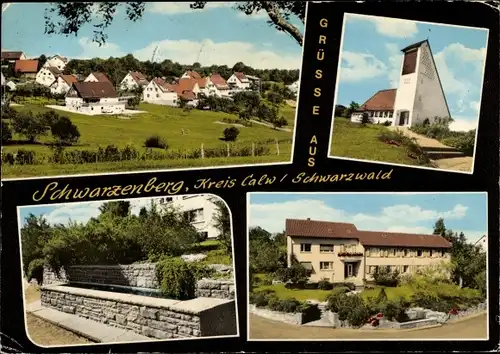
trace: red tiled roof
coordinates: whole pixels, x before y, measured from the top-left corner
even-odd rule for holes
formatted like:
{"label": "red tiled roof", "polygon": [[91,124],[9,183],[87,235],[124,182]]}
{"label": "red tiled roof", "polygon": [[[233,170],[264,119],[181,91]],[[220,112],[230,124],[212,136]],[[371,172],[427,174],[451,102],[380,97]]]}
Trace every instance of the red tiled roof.
{"label": "red tiled roof", "polygon": [[234,74],[240,81],[244,81],[248,80],[244,73],[240,72],[234,72]]}
{"label": "red tiled roof", "polygon": [[131,71],[130,74],[134,80],[138,85],[146,85],[148,84],[148,80],[146,78],[143,74],[139,72]]}
{"label": "red tiled roof", "polygon": [[62,71],[55,67],[45,67],[45,69],[46,69],[52,73],[55,77],[58,77],[61,73],[62,75]]}
{"label": "red tiled roof", "polygon": [[99,81],[97,82],[107,82],[111,83],[111,82],[107,76],[103,73],[99,72],[92,72],[94,73],[90,73]]}
{"label": "red tiled roof", "polygon": [[185,74],[189,76],[192,79],[201,79],[201,75],[197,72],[193,71],[186,71],[186,73]]}
{"label": "red tiled roof", "polygon": [[369,246],[417,247],[434,248],[451,248],[451,243],[441,236],[437,235],[415,234],[411,234],[392,232],[368,231],[358,230],[355,225],[348,223],[331,222],[307,220],[286,219],[286,234],[292,237],[297,236],[304,237],[358,239],[361,244]]}
{"label": "red tiled roof", "polygon": [[357,231],[355,224],[347,223],[330,222],[322,221],[308,220],[286,219],[286,232],[288,236],[320,237],[339,238],[356,238],[353,236]]}
{"label": "red tiled roof", "polygon": [[162,79],[160,78],[154,78],[152,81],[164,92],[176,92],[175,86],[167,83]]}
{"label": "red tiled roof", "polygon": [[205,78],[197,79],[198,86],[201,88],[205,88],[208,82],[209,77],[203,77]]}
{"label": "red tiled roof", "polygon": [[22,57],[23,53],[22,51],[2,51],[1,54],[1,59],[4,60],[18,60]]}
{"label": "red tiled roof", "polygon": [[38,69],[38,60],[16,60],[15,65],[15,70],[16,72],[27,73],[37,73]]}
{"label": "red tiled roof", "polygon": [[81,98],[116,98],[117,94],[115,89],[113,85],[109,82],[74,82],[73,86]]}
{"label": "red tiled roof", "polygon": [[396,94],[396,89],[388,89],[384,90],[380,90],[370,98],[362,105],[360,106],[359,110],[364,111],[373,111],[386,110],[390,110],[394,109],[394,105]]}
{"label": "red tiled roof", "polygon": [[227,84],[226,80],[219,74],[212,74],[210,78],[212,82],[216,87],[218,89],[224,90],[225,89],[229,89],[229,87]]}
{"label": "red tiled roof", "polygon": [[192,91],[186,90],[179,94],[179,98],[180,97],[186,100],[190,101],[196,99],[196,94]]}
{"label": "red tiled roof", "polygon": [[190,79],[186,78],[184,79],[180,79],[176,85],[174,85],[178,94],[182,94],[185,91],[193,91],[195,87],[195,86],[198,82],[198,80],[196,79]]}
{"label": "red tiled roof", "polygon": [[70,87],[73,83],[78,82],[78,79],[73,75],[60,75],[60,76]]}

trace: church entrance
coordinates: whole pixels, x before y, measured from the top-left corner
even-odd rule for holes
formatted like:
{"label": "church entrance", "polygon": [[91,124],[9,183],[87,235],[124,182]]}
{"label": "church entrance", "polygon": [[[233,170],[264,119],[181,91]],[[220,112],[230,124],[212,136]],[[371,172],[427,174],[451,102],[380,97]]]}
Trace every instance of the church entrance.
{"label": "church entrance", "polygon": [[402,126],[407,125],[409,120],[409,111],[402,111],[399,113],[399,117],[398,124],[396,125]]}

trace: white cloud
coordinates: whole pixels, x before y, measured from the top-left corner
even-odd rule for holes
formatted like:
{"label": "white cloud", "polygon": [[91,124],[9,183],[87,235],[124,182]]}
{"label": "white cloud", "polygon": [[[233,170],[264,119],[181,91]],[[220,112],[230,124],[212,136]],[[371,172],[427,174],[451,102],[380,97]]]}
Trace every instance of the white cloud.
{"label": "white cloud", "polygon": [[81,48],[81,54],[75,59],[86,59],[99,58],[120,57],[128,54],[121,51],[118,45],[110,42],[106,42],[105,44],[100,47],[98,43],[92,42],[91,38],[85,37],[79,38],[79,44]]}
{"label": "white cloud", "polygon": [[90,218],[95,217],[99,215],[99,211],[98,209],[102,202],[94,202],[90,203],[82,203],[66,204],[56,207],[54,210],[44,216],[50,224],[62,224],[67,225],[69,221],[77,222],[81,223],[87,222]]}
{"label": "white cloud", "polygon": [[397,88],[399,85],[401,71],[401,67],[403,55],[399,48],[397,44],[393,43],[386,43],[386,48],[388,52],[388,69],[387,71],[391,89],[392,88]]}
{"label": "white cloud", "polygon": [[475,117],[467,116],[469,117],[454,115],[453,116],[454,121],[450,124],[450,130],[455,131],[469,131],[475,129],[477,129],[477,121],[478,123],[477,117]]}
{"label": "white cloud", "polygon": [[375,27],[376,31],[380,34],[390,37],[399,38],[410,38],[415,36],[418,32],[418,28],[415,21],[406,20],[391,18],[371,16],[355,15],[349,15],[349,19],[361,21],[368,21],[372,23]]}
{"label": "white cloud", "polygon": [[[375,214],[367,214],[361,213],[353,214],[341,209],[332,208],[322,201],[316,200],[305,199],[301,200],[269,204],[250,204],[250,226],[260,226],[271,232],[283,232],[285,219],[290,218],[304,219],[309,218],[322,221],[349,222],[355,224],[358,229],[363,230],[402,232],[431,233],[433,224],[438,218],[458,220],[464,218],[467,212],[467,207],[458,204],[450,210],[442,211],[424,209],[417,205],[402,204],[385,207]],[[422,226],[424,222],[427,226]]]}
{"label": "white cloud", "polygon": [[155,47],[158,46],[157,56],[159,60],[167,59],[184,64],[191,64],[197,61],[206,66],[213,65],[227,65],[231,67],[238,62],[242,62],[257,69],[295,69],[300,68],[301,62],[301,58],[300,54],[295,55],[279,53],[268,49],[263,49],[250,43],[237,41],[227,42],[213,42],[210,38],[200,42],[188,40],[164,40],[151,43],[146,47],[134,52],[134,56],[141,60],[149,60]]}
{"label": "white cloud", "polygon": [[[191,2],[160,2],[158,3],[154,3],[148,4],[147,11],[157,13],[169,15],[188,13],[198,11],[203,11],[200,9],[191,9],[190,6]],[[234,5],[230,2],[209,2],[205,5],[204,10],[207,10],[224,7],[228,7]]]}
{"label": "white cloud", "polygon": [[373,55],[372,54],[344,51],[341,56],[342,63],[340,75],[342,80],[345,82],[357,82],[372,78],[378,77],[387,73],[387,66]]}

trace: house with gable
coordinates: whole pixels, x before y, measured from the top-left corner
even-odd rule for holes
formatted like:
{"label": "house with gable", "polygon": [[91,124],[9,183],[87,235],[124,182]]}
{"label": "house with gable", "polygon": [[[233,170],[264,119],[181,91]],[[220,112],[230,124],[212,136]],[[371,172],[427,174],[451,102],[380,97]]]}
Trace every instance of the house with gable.
{"label": "house with gable", "polygon": [[198,72],[194,71],[190,71],[188,70],[179,78],[182,79],[193,79],[198,80],[202,78],[200,74]]}
{"label": "house with gable", "polygon": [[368,116],[372,122],[389,121],[391,125],[409,127],[419,124],[431,123],[437,118],[451,118],[451,116],[446,98],[428,39],[407,46],[402,49],[403,54],[398,89],[380,90],[361,106],[351,117],[352,121],[359,122],[364,115]]}
{"label": "house with gable", "polygon": [[112,83],[111,81],[104,73],[100,72],[92,72],[94,73],[90,73],[84,80],[84,82],[107,82]]}
{"label": "house with gable", "polygon": [[6,61],[12,64],[15,64],[15,61],[20,60],[25,60],[27,59],[23,52],[21,51],[6,51],[2,50],[1,53],[1,59],[2,61]]}
{"label": "house with gable", "polygon": [[66,75],[60,74],[57,79],[51,84],[50,89],[53,94],[66,94],[75,82],[78,82],[77,76],[73,75]]}
{"label": "house with gable", "polygon": [[126,100],[120,100],[114,87],[110,82],[102,82],[89,81],[85,82],[74,82],[65,97],[66,107],[76,112],[91,115],[116,114],[124,112],[126,105]]}
{"label": "house with gable", "polygon": [[198,82],[199,79],[185,78],[181,78],[174,87],[180,99],[187,101],[187,104],[192,106],[196,105],[198,101],[197,99],[198,95],[201,91]]}
{"label": "house with gable", "polygon": [[227,83],[232,89],[241,90],[246,90],[250,89],[251,85],[251,81],[250,80],[244,73],[240,72],[235,72],[231,75],[232,76],[228,78]]}
{"label": "house with gable", "polygon": [[149,82],[149,84],[144,88],[143,95],[143,101],[145,102],[162,105],[177,106],[178,104],[178,95],[174,85],[168,83],[163,79],[159,78],[155,78]]}
{"label": "house with gable", "polygon": [[38,60],[16,60],[15,63],[14,67],[14,71],[20,75],[25,78],[32,79],[36,79],[36,78],[38,71],[38,67],[39,63]]}
{"label": "house with gable", "polygon": [[51,57],[45,62],[45,63],[43,67],[52,67],[56,68],[61,71],[63,71],[66,66],[67,62],[68,64],[68,59],[65,57],[59,55],[55,55]]}
{"label": "house with gable", "polygon": [[212,74],[210,77],[210,81],[212,82],[216,89],[217,96],[226,98],[230,98],[231,97],[230,92],[230,88],[226,81],[221,75],[217,73],[218,74]]}
{"label": "house with gable", "polygon": [[35,81],[41,85],[48,87],[50,87],[57,79],[62,73],[62,71],[56,67],[47,66],[43,66],[40,70],[36,75]]}
{"label": "house with gable", "polygon": [[121,82],[120,85],[121,90],[128,91],[132,90],[136,88],[140,87],[144,88],[148,86],[149,82],[143,74],[139,72],[135,71],[130,71],[124,78]]}
{"label": "house with gable", "polygon": [[316,282],[325,279],[331,282],[349,282],[361,287],[374,280],[373,275],[382,267],[389,267],[392,271],[397,270],[401,274],[410,274],[429,267],[434,267],[451,262],[451,250],[452,244],[440,235],[399,233],[394,232],[358,230],[353,223],[308,220],[286,219],[287,261],[289,267],[295,259],[309,271],[309,280]]}

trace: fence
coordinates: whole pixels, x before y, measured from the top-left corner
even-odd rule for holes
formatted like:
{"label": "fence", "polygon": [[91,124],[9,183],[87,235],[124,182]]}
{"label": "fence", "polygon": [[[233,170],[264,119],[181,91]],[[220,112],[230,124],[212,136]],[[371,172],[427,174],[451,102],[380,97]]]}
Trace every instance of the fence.
{"label": "fence", "polygon": [[[12,165],[37,165],[49,163],[50,164],[84,164],[106,162],[137,161],[167,160],[221,158],[280,155],[280,144],[292,144],[292,139],[270,139],[258,142],[254,142],[249,145],[243,145],[227,144],[217,147],[213,147],[205,148],[203,142],[199,149],[182,150],[154,151],[149,147],[143,153],[131,145],[123,148],[119,148],[113,145],[109,145],[105,148],[99,147],[99,150],[72,150],[68,151],[60,147],[54,147],[51,155],[41,154],[31,150],[20,149],[13,153],[2,153],[1,157],[2,163]],[[270,144],[274,145],[274,150],[269,147]]]}

